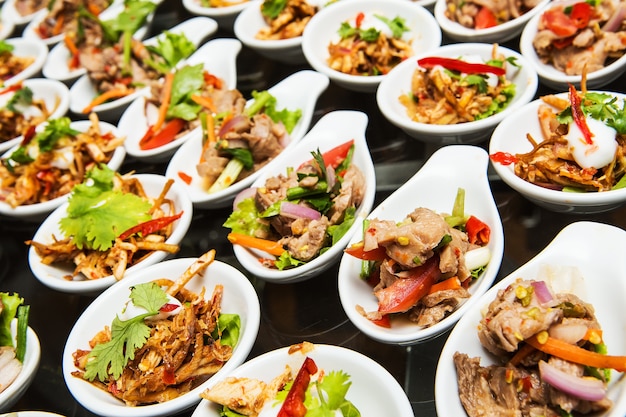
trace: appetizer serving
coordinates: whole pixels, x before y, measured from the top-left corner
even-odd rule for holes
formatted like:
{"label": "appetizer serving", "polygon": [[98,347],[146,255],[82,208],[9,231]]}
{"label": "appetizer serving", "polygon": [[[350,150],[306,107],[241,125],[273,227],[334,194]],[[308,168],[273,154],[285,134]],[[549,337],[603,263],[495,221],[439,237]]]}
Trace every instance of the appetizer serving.
{"label": "appetizer serving", "polygon": [[60,219],[59,225],[62,236],[43,237],[27,241],[34,249],[43,264],[50,265],[73,266],[73,271],[63,278],[67,280],[97,280],[113,275],[118,281],[123,278],[127,269],[137,264],[158,251],[172,254],[179,250],[178,244],[167,241],[173,233],[175,222],[182,217],[184,211],[166,196],[174,180],[165,181],[157,195],[148,195],[145,191],[140,177],[116,173],[105,165],[91,167],[86,173],[84,182],[73,187],[67,205],[60,208],[65,210],[65,216]]}
{"label": "appetizer serving", "polygon": [[475,1],[446,0],[447,6],[445,12],[445,16],[449,19],[467,28],[476,29],[487,29],[510,21],[523,15],[541,3],[541,0],[527,0],[511,3],[506,3]]}
{"label": "appetizer serving", "polygon": [[66,117],[50,120],[40,129],[30,130],[20,145],[6,153],[1,160],[0,171],[2,181],[0,185],[0,201],[13,208],[47,202],[68,194],[75,185],[82,182],[88,169],[94,165],[111,161],[117,148],[123,144],[124,138],[116,136],[113,126],[102,124],[94,113],[88,121],[72,122]]}
{"label": "appetizer serving", "polygon": [[494,164],[514,166],[515,175],[533,184],[553,190],[577,192],[608,191],[626,187],[626,128],[624,124],[626,102],[623,97],[608,92],[578,91],[572,85],[568,94],[547,95],[531,105],[535,111],[540,130],[541,137],[534,137],[530,132],[525,135],[529,143],[527,152],[509,152],[492,150],[491,159]]}
{"label": "appetizer serving", "polygon": [[29,129],[33,129],[39,124],[49,118],[54,109],[49,109],[43,99],[34,98],[32,89],[21,82],[19,82],[9,87],[0,90],[0,124],[1,128],[0,135],[0,143],[6,142],[20,136],[26,135]]}
{"label": "appetizer serving", "polygon": [[84,1],[68,0],[62,1],[54,1],[49,3],[47,11],[41,20],[33,29],[38,37],[42,39],[49,39],[67,33],[78,33],[83,27],[79,19],[87,14],[97,16],[112,4],[113,0],[90,0]]}
{"label": "appetizer serving", "polygon": [[288,0],[284,1],[276,0],[264,0],[261,4],[261,13],[268,26],[262,28],[256,33],[255,38],[262,40],[274,40],[295,38],[301,36],[307,23],[314,14],[322,7],[331,0],[322,2],[314,0]]}
{"label": "appetizer serving", "polygon": [[[16,379],[22,370],[22,365],[24,361],[27,347],[27,332],[28,326],[29,306],[24,304],[24,299],[15,293],[11,294],[7,292],[0,292],[0,393],[6,390]],[[11,328],[11,325],[15,317],[17,320],[17,333],[15,339]]]}
{"label": "appetizer serving", "polygon": [[622,40],[624,36],[625,24],[625,10],[622,1],[600,0],[595,2],[577,1],[560,1],[554,3],[540,15],[537,25],[537,30],[531,43],[538,57],[543,63],[551,66],[566,75],[582,75],[584,71],[591,73],[605,68],[613,62],[623,56],[626,46]]}
{"label": "appetizer serving", "polygon": [[14,53],[15,45],[4,40],[0,40],[0,86],[4,86],[4,82],[12,78],[22,72],[28,67],[35,62],[35,56],[21,56]]}
{"label": "appetizer serving", "polygon": [[223,225],[233,231],[227,236],[232,243],[248,248],[260,250],[277,258],[259,259],[265,267],[281,270],[300,266],[314,259],[342,238],[352,225],[355,219],[355,214],[364,199],[366,185],[363,174],[357,165],[352,163],[352,156],[354,152],[354,141],[350,140],[336,147],[323,152],[317,151],[311,152],[312,158],[296,167],[289,166],[283,174],[266,178],[263,185],[250,190],[250,195],[236,202],[235,209]]}
{"label": "appetizer serving", "polygon": [[577,268],[560,268],[535,279],[519,278],[497,291],[497,296],[491,301],[478,326],[478,337],[482,346],[499,360],[497,364],[481,366],[479,357],[471,357],[460,350],[454,353],[453,359],[457,374],[460,400],[469,417],[482,416],[486,413],[496,415],[513,411],[523,416],[534,415],[532,410],[540,410],[543,416],[567,416],[605,412],[611,408],[612,402],[607,396],[607,386],[614,376],[611,371],[626,372],[626,356],[608,356],[609,347],[605,344],[601,325],[596,317],[594,307],[572,293],[552,290],[549,279],[564,279],[556,275],[579,275]]}
{"label": "appetizer serving", "polygon": [[49,5],[49,0],[13,0],[13,8],[19,15],[23,17],[31,15],[44,8]]}
{"label": "appetizer serving", "polygon": [[485,61],[478,55],[463,55],[457,58],[434,56],[428,56],[418,59],[418,65],[411,80],[410,92],[399,97],[400,102],[406,107],[407,115],[413,120],[420,123],[447,125],[474,121],[486,118],[504,110],[516,95],[516,85],[507,76],[507,65],[517,65],[514,57],[506,57],[498,52],[497,45],[494,45],[491,58]]}
{"label": "appetizer serving", "polygon": [[348,247],[346,253],[362,260],[361,278],[367,281],[373,288],[374,295],[378,300],[378,309],[374,311],[365,311],[362,306],[356,306],[360,313],[378,325],[391,328],[393,320],[404,319],[423,327],[430,327],[443,319],[471,296],[468,289],[484,270],[490,258],[489,244],[490,232],[489,226],[476,217],[465,213],[465,190],[459,189],[450,214],[438,213],[428,208],[418,207],[400,222],[370,218],[364,223],[363,240]]}

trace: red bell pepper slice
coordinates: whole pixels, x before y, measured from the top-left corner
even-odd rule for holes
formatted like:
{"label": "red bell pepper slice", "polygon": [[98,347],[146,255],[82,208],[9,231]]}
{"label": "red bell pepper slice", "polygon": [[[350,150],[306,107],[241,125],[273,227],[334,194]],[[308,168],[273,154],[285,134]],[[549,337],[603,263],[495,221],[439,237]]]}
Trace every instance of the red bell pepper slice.
{"label": "red bell pepper slice", "polygon": [[492,161],[499,163],[503,165],[509,165],[518,162],[519,159],[514,155],[511,154],[507,152],[495,152],[489,156]]}
{"label": "red bell pepper slice", "polygon": [[164,145],[173,141],[177,134],[182,130],[185,125],[185,120],[178,118],[174,118],[165,124],[165,126],[158,132],[155,133],[151,125],[144,136],[139,142],[140,149],[145,150],[154,149]]}
{"label": "red bell pepper slice", "polygon": [[470,216],[465,225],[465,229],[468,236],[468,239],[471,244],[477,244],[482,246],[486,245],[489,241],[490,237],[490,230],[489,226],[474,216]]}
{"label": "red bell pepper slice", "polygon": [[145,222],[139,224],[130,228],[118,236],[122,240],[124,240],[136,233],[141,233],[142,235],[146,235],[157,231],[165,227],[180,218],[184,212],[182,211],[175,215],[158,218],[149,220]]}
{"label": "red bell pepper slice", "polygon": [[[325,166],[331,166],[336,169],[346,158],[350,149],[354,143],[354,138],[342,144],[323,153],[322,152],[322,156]],[[312,159],[301,164],[299,168],[305,165],[309,164],[313,161]]]}
{"label": "red bell pepper slice", "polygon": [[407,311],[419,302],[419,300],[429,293],[430,288],[437,280],[441,274],[439,267],[439,256],[433,256],[427,260],[424,264],[410,270],[410,276],[398,279],[389,286],[374,293],[378,300],[378,311],[383,314],[399,313]]}
{"label": "red bell pepper slice", "polygon": [[22,87],[23,86],[21,81],[20,81],[2,90],[0,90],[0,95],[2,95],[8,93],[17,91],[21,89]]}
{"label": "red bell pepper slice", "polygon": [[569,16],[564,13],[562,7],[554,7],[544,12],[541,17],[541,21],[544,26],[555,34],[560,37],[568,37],[574,35],[578,30],[577,26],[572,21]]}
{"label": "red bell pepper slice", "polygon": [[355,20],[356,28],[360,28],[365,17],[365,16],[363,12],[359,12],[361,13],[358,13]]}
{"label": "red bell pepper slice", "polygon": [[363,242],[361,241],[350,246],[345,249],[344,252],[361,260],[370,261],[381,261],[387,258],[386,249],[380,246],[373,250],[365,251]]}
{"label": "red bell pepper slice", "polygon": [[307,412],[304,402],[307,389],[310,382],[311,375],[315,374],[318,370],[317,366],[312,358],[306,357],[304,362],[295,378],[291,388],[276,417],[304,417]]}
{"label": "red bell pepper slice", "polygon": [[471,63],[458,59],[443,57],[426,57],[420,59],[417,61],[418,65],[426,69],[430,69],[436,66],[441,66],[447,69],[469,74],[474,74],[491,73],[500,76],[507,74],[505,68],[487,64]]}
{"label": "red bell pepper slice", "polygon": [[584,137],[587,144],[593,144],[592,136],[593,136],[586,122],[586,119],[581,107],[581,100],[574,86],[571,83],[569,86],[569,95],[570,99],[571,111],[574,121],[580,130]]}
{"label": "red bell pepper slice", "polygon": [[488,8],[483,6],[478,12],[475,18],[474,23],[475,29],[484,29],[496,26],[497,24],[497,20],[495,14]]}

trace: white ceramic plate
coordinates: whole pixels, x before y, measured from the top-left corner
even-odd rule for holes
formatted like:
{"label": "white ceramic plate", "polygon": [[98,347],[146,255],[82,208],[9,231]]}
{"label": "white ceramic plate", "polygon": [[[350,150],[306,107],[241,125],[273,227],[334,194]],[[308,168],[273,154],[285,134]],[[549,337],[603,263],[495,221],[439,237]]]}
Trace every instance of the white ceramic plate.
{"label": "white ceramic plate", "polygon": [[[25,79],[22,85],[31,89],[33,93],[33,98],[37,100],[44,100],[47,110],[52,110],[49,119],[55,119],[65,115],[69,107],[69,90],[65,85],[57,81],[42,78],[40,79]],[[20,143],[23,137],[19,136],[16,138],[0,143],[0,153],[4,152]],[[5,94],[0,97],[0,108],[14,95],[12,94]],[[36,114],[34,109],[32,110],[26,110],[25,116],[31,118]]]}
{"label": "white ceramic plate", "polygon": [[[291,367],[294,373],[298,372],[306,356],[314,360],[318,368],[327,372],[341,370],[348,374],[352,383],[345,397],[352,402],[364,417],[399,416],[406,417],[413,416],[412,407],[403,389],[395,378],[382,366],[370,358],[360,353],[343,347],[319,344],[315,346],[313,350],[305,355],[300,351],[289,355],[289,346],[272,351],[252,359],[224,377],[229,376],[254,378],[268,382],[282,372],[287,364]],[[213,403],[203,399],[194,412],[191,417],[220,417],[221,407]],[[268,416],[276,414],[278,407],[274,413],[262,414]]]}
{"label": "white ceramic plate", "polygon": [[[439,149],[427,161],[417,173],[371,212],[368,218],[401,221],[416,208],[425,207],[440,213],[450,213],[459,187],[465,189],[465,212],[477,217],[487,224],[491,230],[489,246],[491,258],[481,277],[468,289],[472,295],[451,314],[438,323],[426,329],[408,322],[402,323],[392,322],[392,328],[384,328],[373,323],[358,312],[355,306],[360,305],[367,311],[377,311],[378,303],[370,285],[359,277],[361,261],[353,256],[344,254],[341,260],[338,276],[338,286],[341,303],[348,317],[357,328],[370,337],[383,343],[405,345],[410,345],[426,341],[439,335],[454,325],[477,301],[479,297],[489,289],[497,275],[503,257],[504,243],[503,228],[496,204],[492,195],[487,175],[488,155],[482,148],[465,145],[451,145]],[[355,233],[352,238],[350,244],[362,241],[362,233]],[[356,229],[362,230],[362,220]]]}
{"label": "white ceramic plate", "polygon": [[[457,376],[453,360],[454,353],[458,351],[481,359],[481,367],[496,363],[494,357],[483,348],[478,339],[477,328],[482,316],[481,311],[496,297],[497,291],[504,288],[518,278],[535,279],[542,268],[577,267],[583,278],[582,284],[574,287],[573,292],[594,307],[596,316],[603,330],[603,338],[611,355],[626,355],[626,339],[623,332],[626,327],[626,317],[623,300],[626,293],[626,259],[623,255],[623,249],[626,245],[626,232],[616,227],[592,222],[576,222],[565,227],[546,248],[525,264],[495,285],[469,310],[463,316],[452,331],[443,348],[438,363],[435,381],[435,400],[438,417],[458,417],[466,414],[458,396]],[[593,415],[597,417],[621,417],[626,415],[626,392],[624,379],[614,372],[608,395],[614,401],[614,405],[608,412]]]}
{"label": "white ceramic plate", "polygon": [[[184,33],[196,46],[200,44],[202,40],[214,33],[217,29],[217,23],[212,19],[205,17],[196,17],[187,20],[173,27],[169,31],[173,33]],[[88,75],[84,74],[77,79],[70,89],[70,111],[76,114],[82,114],[83,109],[98,95],[94,84],[90,79]],[[147,96],[151,93],[148,86],[143,88],[139,88],[133,93],[118,99],[109,101],[94,107],[93,111],[97,113],[101,119],[111,121],[116,121],[130,104],[134,100],[141,96]],[[156,39],[151,38],[150,42],[146,41],[147,44],[156,43]],[[177,65],[184,65],[185,59]],[[161,34],[155,38],[165,35]]]}
{"label": "white ceramic plate", "polygon": [[436,0],[434,7],[434,15],[442,30],[445,35],[454,40],[460,42],[474,42],[497,43],[501,44],[519,35],[522,31],[527,23],[532,17],[540,12],[551,0],[541,0],[535,7],[518,17],[493,27],[482,29],[475,29],[466,27],[448,18],[445,14],[448,0]]}
{"label": "white ceramic plate", "polygon": [[[522,32],[519,44],[521,53],[529,62],[538,74],[541,82],[550,88],[559,91],[566,91],[570,83],[574,85],[580,90],[582,76],[578,75],[568,75],[552,66],[541,62],[537,54],[533,45],[533,40],[537,32],[538,24],[542,14],[538,13],[528,21]],[[600,70],[588,73],[586,77],[586,85],[588,89],[598,89],[610,83],[623,74],[626,66],[626,53],[609,65]],[[551,2],[551,7],[557,2]]]}
{"label": "white ceramic plate", "polygon": [[196,275],[187,283],[186,288],[197,293],[204,287],[209,298],[216,284],[223,284],[222,312],[239,314],[241,319],[241,330],[240,337],[231,357],[215,375],[191,391],[177,398],[159,404],[130,407],[103,390],[82,379],[72,376],[71,372],[76,371],[72,354],[78,349],[89,349],[89,342],[100,329],[110,325],[115,315],[122,311],[129,294],[129,286],[163,277],[175,280],[196,260],[192,258],[181,258],[159,263],[132,275],[127,280],[106,290],[86,309],[76,322],[68,337],[64,350],[62,362],[64,379],[71,393],[78,402],[95,414],[124,417],[145,417],[172,416],[196,405],[201,399],[199,395],[212,381],[223,377],[245,361],[255,342],[260,323],[260,307],[257,295],[251,283],[243,274],[233,267],[217,260],[212,263],[202,275]]}
{"label": "white ceramic plate", "polygon": [[[145,108],[146,104],[146,98],[142,96],[132,102],[124,112],[119,120],[118,129],[126,136],[125,145],[128,154],[140,160],[147,160],[151,162],[168,160],[180,146],[188,140],[195,136],[201,137],[202,133],[200,126],[195,129],[167,144],[154,149],[144,150],[140,148],[139,143],[149,127],[155,121],[148,116]],[[235,89],[237,80],[236,67],[237,57],[241,49],[241,44],[237,39],[219,38],[208,42],[201,47],[184,62],[189,65],[196,65],[202,63],[205,70],[221,79],[228,89]]]}
{"label": "white ceramic plate", "polygon": [[[68,293],[81,293],[92,294],[102,291],[118,282],[113,275],[97,279],[90,280],[81,275],[69,281],[64,277],[73,273],[73,266],[46,265],[41,262],[41,258],[31,245],[28,255],[29,265],[34,276],[42,283],[52,289]],[[164,242],[170,244],[179,244],[186,234],[191,222],[193,211],[193,207],[186,194],[179,186],[173,184],[165,197],[174,203],[175,213],[183,212],[182,216],[173,223],[174,227],[170,237]],[[58,239],[62,239],[64,235],[61,231],[59,224],[60,220],[67,216],[67,201],[50,214],[39,227],[32,239],[33,241],[41,243],[51,242],[54,235]],[[135,176],[141,183],[147,195],[154,198],[159,196],[167,180],[164,176],[153,174],[139,174]],[[125,282],[126,278],[136,272],[165,259],[169,254],[163,251],[155,251],[133,266],[128,267],[121,282]]]}
{"label": "white ceramic plate", "polygon": [[[492,164],[496,172],[504,182],[528,199],[545,208],[552,211],[568,213],[594,213],[612,210],[626,203],[626,188],[601,192],[576,193],[553,190],[530,183],[514,174],[514,165],[504,165],[494,162]],[[509,117],[503,120],[493,132],[489,145],[489,153],[506,152],[514,155],[518,153],[526,153],[534,149],[526,137],[528,133],[538,141],[543,140],[537,113],[538,107],[543,103],[542,99],[537,99],[519,109]],[[610,94],[622,101],[626,100],[625,94],[611,92]],[[559,93],[558,97],[568,99],[568,93]]]}
{"label": "white ceramic plate", "polygon": [[21,38],[11,38],[6,40],[5,40],[8,44],[13,45],[14,49],[12,53],[16,56],[21,57],[31,57],[35,58],[33,62],[21,72],[4,81],[4,86],[9,86],[25,79],[34,77],[40,72],[48,54],[48,48],[43,42],[36,40]]}
{"label": "white ceramic plate", "polygon": [[[0,200],[0,215],[5,215],[11,217],[17,217],[23,220],[36,221],[40,221],[52,211],[65,202],[69,196],[69,194],[41,203],[20,206],[13,208],[4,202]],[[111,160],[106,164],[114,171],[118,170],[124,161],[126,153],[123,146],[118,146],[114,151]],[[86,132],[92,124],[89,120],[74,121],[70,125],[71,128],[82,132]],[[100,121],[99,124],[102,133],[112,132],[116,137],[120,136],[116,127],[106,122]],[[3,154],[0,158],[7,158],[20,146],[18,144]],[[43,128],[43,124],[37,127],[38,130]]]}
{"label": "white ceramic plate", "polygon": [[[39,366],[41,355],[41,349],[39,340],[36,334],[32,328],[28,327],[26,336],[27,340],[25,354],[21,372],[11,384],[5,390],[0,393],[0,412],[5,412],[11,409],[16,402],[22,397],[35,378]],[[17,331],[17,319],[14,319],[11,325],[12,332],[15,338]]]}
{"label": "white ceramic plate", "polygon": [[[167,167],[166,176],[175,179],[189,194],[194,206],[201,208],[216,208],[230,205],[238,193],[242,190],[249,187],[256,178],[266,169],[267,165],[244,179],[221,191],[209,194],[202,186],[202,178],[197,174],[196,165],[201,154],[202,144],[200,135],[194,135],[185,142],[174,154]],[[285,108],[291,110],[302,109],[302,116],[291,133],[291,141],[284,150],[291,149],[306,133],[310,125],[318,98],[327,87],[330,82],[326,76],[317,72],[309,70],[302,70],[291,75],[267,90],[277,99],[277,108],[281,109]],[[182,172],[193,178],[189,184],[182,180],[178,174]]]}
{"label": "white ceramic plate", "polygon": [[182,0],[182,4],[187,11],[194,15],[207,16],[215,20],[221,29],[232,30],[234,22],[239,13],[250,3],[246,0],[232,0],[233,5],[222,7],[205,7],[201,5],[200,0]]}
{"label": "white ceramic plate", "polygon": [[13,412],[1,415],[0,416],[1,417],[66,417],[59,414],[41,411],[16,411],[18,412]]}
{"label": "white ceramic plate", "polygon": [[531,101],[534,97],[539,84],[537,75],[528,61],[521,54],[502,46],[498,46],[498,51],[507,57],[513,57],[521,68],[508,64],[506,77],[516,85],[516,95],[506,108],[502,111],[484,119],[470,122],[448,125],[440,125],[416,122],[409,117],[405,107],[399,100],[399,96],[408,94],[411,90],[411,82],[414,72],[418,67],[417,61],[422,58],[432,56],[456,58],[462,55],[478,55],[485,61],[491,59],[493,45],[482,43],[458,43],[446,45],[429,52],[423,53],[401,63],[388,74],[382,81],[376,93],[377,104],[384,117],[412,137],[421,141],[442,144],[470,144],[477,143],[487,140],[498,123],[514,113],[523,105]]}
{"label": "white ceramic plate", "polygon": [[356,111],[344,110],[331,112],[322,117],[296,146],[276,158],[250,186],[254,188],[264,186],[267,178],[286,173],[287,168],[296,167],[306,161],[311,159],[311,152],[318,150],[322,153],[336,146],[354,138],[355,149],[352,162],[360,169],[364,176],[366,187],[362,203],[357,209],[354,223],[345,235],[325,252],[307,263],[290,269],[281,270],[265,267],[259,262],[259,258],[273,258],[273,256],[260,251],[247,249],[239,245],[233,244],[235,255],[244,268],[254,275],[264,280],[276,283],[289,283],[302,281],[311,278],[329,268],[339,259],[352,236],[362,228],[362,220],[367,216],[373,205],[375,194],[375,186],[376,182],[374,168],[365,135],[368,119],[367,114]]}
{"label": "white ceramic plate", "polygon": [[416,55],[435,49],[441,45],[441,30],[433,15],[424,8],[406,0],[342,0],[331,7],[326,7],[312,17],[306,27],[302,37],[302,49],[307,61],[314,69],[327,75],[332,81],[345,88],[356,91],[367,92],[374,92],[386,75],[370,76],[360,76],[347,74],[331,69],[327,62],[329,56],[328,45],[340,41],[337,32],[343,22],[353,19],[359,12],[380,14],[390,19],[400,16],[405,19],[405,24],[410,30],[403,35],[404,40],[412,39],[412,54]]}

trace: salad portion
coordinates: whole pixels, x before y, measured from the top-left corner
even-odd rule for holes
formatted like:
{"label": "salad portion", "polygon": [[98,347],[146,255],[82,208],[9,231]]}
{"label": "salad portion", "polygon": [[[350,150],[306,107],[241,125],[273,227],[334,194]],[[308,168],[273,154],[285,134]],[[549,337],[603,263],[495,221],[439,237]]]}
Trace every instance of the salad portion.
{"label": "salad portion", "polygon": [[447,125],[463,123],[484,119],[505,109],[516,95],[516,85],[507,78],[507,69],[510,65],[517,66],[514,58],[508,58],[498,52],[497,45],[494,45],[491,58],[485,61],[478,55],[461,56],[457,58],[431,56],[422,58],[417,61],[418,65],[413,74],[409,93],[400,96],[399,100],[406,108],[407,115],[414,121],[421,123]]}
{"label": "salad portion", "polygon": [[[30,306],[24,304],[24,299],[20,297],[17,293],[0,292],[0,393],[10,386],[21,372],[26,352],[28,320]],[[14,338],[11,329],[11,324],[14,319],[17,319],[17,327],[16,338]]]}
{"label": "salad portion", "polygon": [[140,180],[132,175],[122,175],[113,171],[105,165],[94,167],[86,173],[84,183],[74,186],[66,208],[66,216],[62,218],[59,223],[63,236],[53,236],[50,242],[28,240],[26,243],[34,248],[44,264],[73,265],[73,272],[64,278],[70,280],[80,279],[93,280],[113,275],[118,281],[123,278],[126,270],[157,251],[164,251],[171,254],[179,251],[179,245],[166,242],[173,230],[175,223],[183,214],[166,195],[174,180],[167,180],[159,194],[155,196],[147,195]]}
{"label": "salad portion", "polygon": [[259,30],[255,37],[262,40],[275,40],[295,38],[301,36],[305,27],[312,16],[318,12],[321,6],[319,1],[311,0],[264,0],[261,5],[261,13],[267,25],[267,26]]}
{"label": "salad portion", "polygon": [[[612,402],[607,396],[607,386],[614,376],[612,371],[626,372],[626,356],[608,356],[608,348],[604,342],[602,328],[595,315],[594,307],[572,293],[555,291],[547,277],[535,279],[519,278],[499,291],[484,313],[478,327],[478,337],[483,348],[499,360],[495,364],[484,367],[480,365],[480,357],[470,357],[466,354],[458,351],[454,353],[453,359],[456,369],[460,399],[469,417],[488,415],[501,415],[513,413],[520,416],[531,416],[540,415],[550,417],[579,415],[604,412],[612,408]],[[579,275],[577,268],[563,268],[557,273]]]}
{"label": "salad portion", "polygon": [[497,26],[517,18],[521,16],[539,4],[542,0],[525,0],[517,2],[507,2],[487,1],[473,0],[469,1],[461,0],[447,0],[446,5],[445,16],[449,19],[467,28],[479,30]]}
{"label": "salad portion", "polygon": [[48,119],[54,109],[48,109],[45,100],[34,98],[32,89],[19,82],[4,89],[0,90],[0,143],[5,142],[20,136],[26,136],[29,130],[33,129],[39,124]]}
{"label": "salad portion", "polygon": [[28,67],[35,61],[35,57],[31,56],[18,56],[13,53],[14,49],[13,45],[4,40],[0,40],[0,87],[3,86],[5,81],[20,73]]}
{"label": "salad portion", "polygon": [[550,65],[568,75],[582,75],[584,70],[588,73],[600,70],[625,54],[626,46],[622,40],[625,36],[626,24],[626,10],[622,1],[599,0],[585,1],[557,1],[541,14],[532,44],[540,60],[545,64]]}
{"label": "salad portion", "polygon": [[114,0],[88,0],[84,1],[74,0],[52,0],[47,5],[48,11],[45,17],[35,28],[36,34],[42,39],[46,39],[66,33],[72,32],[76,33],[80,31],[81,27],[79,22],[79,18],[86,13],[96,16],[112,4]]}
{"label": "salad portion", "polygon": [[203,398],[223,406],[220,415],[228,417],[270,415],[281,417],[296,416],[330,416],[341,415],[345,417],[360,417],[360,411],[346,396],[352,383],[348,374],[341,370],[332,370],[320,369],[313,358],[306,354],[314,350],[314,345],[307,342],[289,346],[289,355],[299,353],[305,356],[302,364],[297,373],[287,363],[282,373],[267,382],[249,377],[229,377],[200,393]]}
{"label": "salad portion", "polygon": [[93,166],[100,163],[105,164],[110,161],[116,148],[123,144],[124,138],[118,137],[111,131],[106,131],[95,114],[91,114],[88,127],[82,130],[77,130],[84,125],[65,117],[49,120],[42,130],[29,129],[21,144],[9,154],[0,160],[0,200],[13,207],[45,202],[70,193],[73,187],[84,180],[86,172]]}
{"label": "salad portion", "polygon": [[600,192],[626,187],[626,101],[610,93],[589,91],[576,91],[575,87],[571,86],[568,95],[551,95],[543,96],[537,108],[537,114],[542,136],[538,139],[527,133],[526,137],[532,146],[530,152],[513,154],[502,152],[497,152],[489,156],[493,162],[505,165],[513,164],[515,174],[528,182],[551,189],[574,192]]}
{"label": "salad portion", "polygon": [[471,296],[468,289],[480,276],[490,258],[488,246],[491,228],[475,216],[467,215],[464,210],[465,191],[459,188],[451,214],[438,213],[428,208],[418,207],[400,222],[375,218],[368,219],[364,222],[363,239],[347,248],[346,253],[362,260],[360,279],[366,280],[373,288],[373,294],[378,301],[378,310],[368,312],[361,306],[355,306],[361,314],[374,323],[384,327],[391,327],[395,320],[413,322],[422,327],[430,327],[443,319]]}
{"label": "salad portion", "polygon": [[222,312],[222,301],[224,294],[224,286],[220,284],[215,285],[213,292],[206,297],[203,290],[197,293],[186,288],[186,284],[195,277],[202,275],[214,260],[215,251],[211,250],[194,261],[175,281],[165,278],[158,278],[131,286],[125,307],[115,315],[110,326],[106,326],[94,335],[90,342],[88,350],[78,349],[72,353],[76,369],[72,375],[90,382],[130,406],[136,406],[160,403],[174,399],[192,390],[220,370],[231,357],[238,342],[242,319],[238,314]]}
{"label": "salad portion", "polygon": [[395,66],[412,55],[412,39],[404,18],[400,16],[390,17],[375,13],[367,12],[360,12],[353,18],[343,22],[337,32],[340,38],[338,42],[331,42],[328,46],[329,55],[327,62],[332,69],[351,75],[373,76],[386,74]]}
{"label": "salad portion", "polygon": [[246,2],[250,0],[196,0],[202,7],[213,8],[219,8],[228,7],[236,5]]}
{"label": "salad portion", "polygon": [[312,158],[297,167],[288,167],[285,173],[266,178],[264,186],[243,191],[235,200],[235,209],[223,225],[233,231],[227,236],[231,242],[251,249],[257,249],[275,257],[261,258],[260,262],[267,268],[287,269],[299,266],[316,258],[343,237],[355,220],[355,213],[363,200],[366,186],[363,173],[352,161],[355,141],[351,140],[322,153],[318,150],[312,153]]}

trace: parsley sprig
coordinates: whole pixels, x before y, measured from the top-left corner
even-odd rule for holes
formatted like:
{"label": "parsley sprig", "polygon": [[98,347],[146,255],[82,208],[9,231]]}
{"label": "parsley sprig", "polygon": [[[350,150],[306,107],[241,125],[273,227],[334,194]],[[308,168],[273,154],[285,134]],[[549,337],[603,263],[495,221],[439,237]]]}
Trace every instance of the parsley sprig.
{"label": "parsley sprig", "polygon": [[[603,122],[608,126],[613,128],[620,134],[626,134],[626,101],[621,100],[621,108],[618,103],[618,98],[608,93],[594,92],[588,92],[581,98],[581,108],[584,114],[595,119]],[[569,124],[573,122],[573,118],[570,106],[557,115],[558,121],[563,124]]]}
{"label": "parsley sprig", "polygon": [[[372,27],[364,29],[352,26],[347,22],[342,22],[342,23],[338,32],[341,38],[345,39],[350,37],[357,36],[364,41],[371,43],[376,42],[380,35],[380,31]],[[394,38],[398,38],[402,37],[403,33],[409,31],[409,29],[404,18],[398,17],[391,19],[381,15],[375,14],[375,17],[385,23],[391,30]]]}

